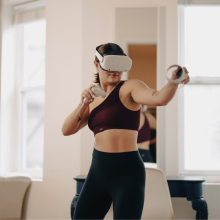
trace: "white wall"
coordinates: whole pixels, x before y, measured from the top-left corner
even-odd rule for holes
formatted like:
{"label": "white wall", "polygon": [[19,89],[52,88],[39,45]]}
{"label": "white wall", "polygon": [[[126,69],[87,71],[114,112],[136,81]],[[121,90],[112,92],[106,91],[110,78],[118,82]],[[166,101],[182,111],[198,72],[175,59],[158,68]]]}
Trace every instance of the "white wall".
{"label": "white wall", "polygon": [[[33,181],[31,186],[28,191],[24,205],[24,213],[23,218],[32,219],[70,219],[70,204],[76,192],[76,183],[72,178],[80,174],[87,174],[91,163],[94,138],[93,133],[86,127],[80,132],[75,135],[66,137],[62,135],[61,129],[65,118],[73,111],[80,101],[81,92],[90,85],[95,71],[93,64],[95,47],[100,44],[108,42],[116,42],[116,8],[132,8],[166,6],[166,23],[165,27],[166,33],[165,39],[166,51],[166,66],[178,62],[177,25],[177,0],[141,0],[137,1],[129,0],[113,0],[109,1],[97,0],[67,0],[63,1],[59,0],[47,0],[47,6],[46,17],[47,21],[46,72],[45,100],[44,167],[44,174],[43,181]],[[165,131],[166,139],[165,145],[166,169],[166,175],[177,175],[178,171],[177,167],[178,163],[177,116],[177,102],[178,96],[176,95],[166,108],[165,120],[167,122]],[[210,214],[210,219],[220,219],[217,203],[219,204],[219,185],[210,185],[205,188],[205,197],[208,202]],[[195,213],[191,207],[191,202],[178,198],[172,200],[176,219],[195,219]]]}

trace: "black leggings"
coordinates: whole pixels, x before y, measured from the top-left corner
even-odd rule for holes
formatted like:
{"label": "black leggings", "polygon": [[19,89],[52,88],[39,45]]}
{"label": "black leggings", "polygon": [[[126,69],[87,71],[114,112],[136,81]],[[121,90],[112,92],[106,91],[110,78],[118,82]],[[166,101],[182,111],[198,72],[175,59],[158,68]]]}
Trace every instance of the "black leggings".
{"label": "black leggings", "polygon": [[139,149],[140,156],[142,157],[143,162],[149,162],[154,163],[153,158],[151,154],[150,150]]}
{"label": "black leggings", "polygon": [[94,148],[91,166],[88,174],[78,199],[74,215],[74,219],[104,219],[113,201],[113,207],[114,219],[141,219],[144,202],[145,190],[145,176],[146,176],[144,164],[138,151],[134,151],[118,153],[112,153],[102,152],[95,149]]}

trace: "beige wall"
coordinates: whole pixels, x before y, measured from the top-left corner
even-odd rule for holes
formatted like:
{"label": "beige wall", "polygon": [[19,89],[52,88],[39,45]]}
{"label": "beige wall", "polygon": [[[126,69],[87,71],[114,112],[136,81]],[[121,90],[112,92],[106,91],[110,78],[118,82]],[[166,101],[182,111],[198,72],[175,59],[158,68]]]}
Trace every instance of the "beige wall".
{"label": "beige wall", "polygon": [[151,44],[152,43],[156,44],[157,38],[157,9],[154,4],[154,7],[147,6],[145,3],[145,6],[141,7],[137,7],[127,8],[125,7],[116,9],[116,42],[125,50],[127,50],[127,45],[124,43],[128,43],[130,44],[134,43],[138,44],[143,43]]}
{"label": "beige wall", "polygon": [[154,36],[156,41],[157,27],[157,9],[154,5],[154,7],[148,7],[146,4],[145,7],[128,7],[124,6],[123,8],[117,8],[116,11],[116,22],[117,20],[116,29],[116,40],[119,41],[124,37],[133,36],[137,37],[144,36]]}
{"label": "beige wall", "polygon": [[[116,43],[120,45],[123,49],[126,54],[128,54],[128,45],[131,44],[157,44],[157,8],[155,7],[149,7],[143,6],[145,7],[121,8],[116,8],[116,29],[115,33],[116,37]],[[125,80],[129,78],[128,73],[124,72],[123,75],[122,79]]]}
{"label": "beige wall", "polygon": [[[76,192],[76,185],[73,177],[80,174],[87,174],[91,163],[93,145],[94,141],[93,133],[86,127],[81,131],[74,135],[66,137],[62,136],[61,129],[64,120],[74,109],[80,101],[80,96],[82,91],[91,84],[95,70],[93,65],[95,46],[111,41],[115,43],[115,8],[132,7],[147,7],[166,6],[166,34],[165,38],[166,50],[166,66],[177,62],[177,0],[141,0],[137,1],[129,0],[113,0],[109,1],[97,0],[47,0],[47,10],[46,14],[47,24],[46,69],[45,127],[44,158],[44,174],[43,181],[34,181],[29,190],[25,202],[24,214],[23,218],[32,219],[70,219],[70,204]],[[165,115],[167,123],[165,131],[166,137],[166,171],[168,175],[177,175],[178,153],[177,130],[177,94],[166,108],[166,113]],[[172,199],[176,218],[184,216],[184,212],[187,213],[189,219],[194,219],[194,212],[191,208],[190,203],[183,199]]]}
{"label": "beige wall", "polygon": [[[99,45],[109,42],[115,42],[114,34],[115,32],[115,18],[114,20],[115,13],[114,9],[111,5],[109,1],[105,1],[95,0],[92,1],[88,0],[84,0],[83,3],[83,44],[82,48],[83,54],[82,53],[83,58],[82,73],[82,85],[83,89],[88,88],[94,79],[94,73],[96,73],[95,66],[94,68],[95,48]],[[81,141],[81,174],[87,174],[91,163],[92,155],[94,140],[94,135],[92,131],[87,126],[82,130]]]}
{"label": "beige wall", "polygon": [[82,33],[82,0],[67,0],[63,1],[57,0],[49,0],[45,3],[47,4],[46,18],[47,22],[46,43],[46,74],[45,97],[44,157],[44,166],[43,181],[34,181],[31,186],[25,204],[25,209],[23,218],[34,219],[70,219],[70,204],[75,194],[76,186],[76,182],[72,179],[81,172],[80,162],[81,138],[81,133],[67,137],[62,135],[61,128],[65,119],[74,109],[80,101],[80,96],[82,89],[82,58],[83,60],[82,45],[83,36]]}

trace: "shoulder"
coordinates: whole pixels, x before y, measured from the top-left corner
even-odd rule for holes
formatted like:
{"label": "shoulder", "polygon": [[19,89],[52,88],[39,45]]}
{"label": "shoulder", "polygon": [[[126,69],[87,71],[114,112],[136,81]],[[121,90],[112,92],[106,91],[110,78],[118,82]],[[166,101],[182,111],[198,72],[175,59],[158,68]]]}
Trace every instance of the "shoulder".
{"label": "shoulder", "polygon": [[136,79],[127,79],[129,80],[125,80],[124,84],[125,83],[128,85],[133,86],[142,85],[146,85],[143,81]]}
{"label": "shoulder", "polygon": [[125,107],[133,111],[135,111],[139,110],[141,106],[140,104],[135,102],[132,97],[131,94],[133,90],[134,85],[133,84],[132,80],[128,79],[130,80],[122,80],[124,81],[119,92],[119,96],[120,100]]}
{"label": "shoulder", "polygon": [[126,89],[130,90],[130,91],[135,88],[138,88],[144,86],[144,87],[148,86],[142,81],[137,79],[127,79],[129,80],[125,80],[123,84],[124,87],[126,87]]}

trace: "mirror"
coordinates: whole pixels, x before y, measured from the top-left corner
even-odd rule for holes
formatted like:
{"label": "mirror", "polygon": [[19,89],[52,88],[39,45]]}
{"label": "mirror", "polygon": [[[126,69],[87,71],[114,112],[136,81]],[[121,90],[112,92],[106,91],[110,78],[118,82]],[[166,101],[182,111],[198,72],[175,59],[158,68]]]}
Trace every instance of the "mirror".
{"label": "mirror", "polygon": [[[122,80],[131,79],[138,79],[144,82],[149,88],[157,90],[156,66],[157,67],[157,8],[117,8],[116,11],[116,43],[120,45],[124,51],[132,60],[132,66],[131,70],[127,73],[123,73]],[[144,107],[141,115],[139,131],[138,136],[138,146],[139,152],[145,164],[146,163],[156,163],[156,106],[148,106],[146,111]]]}

